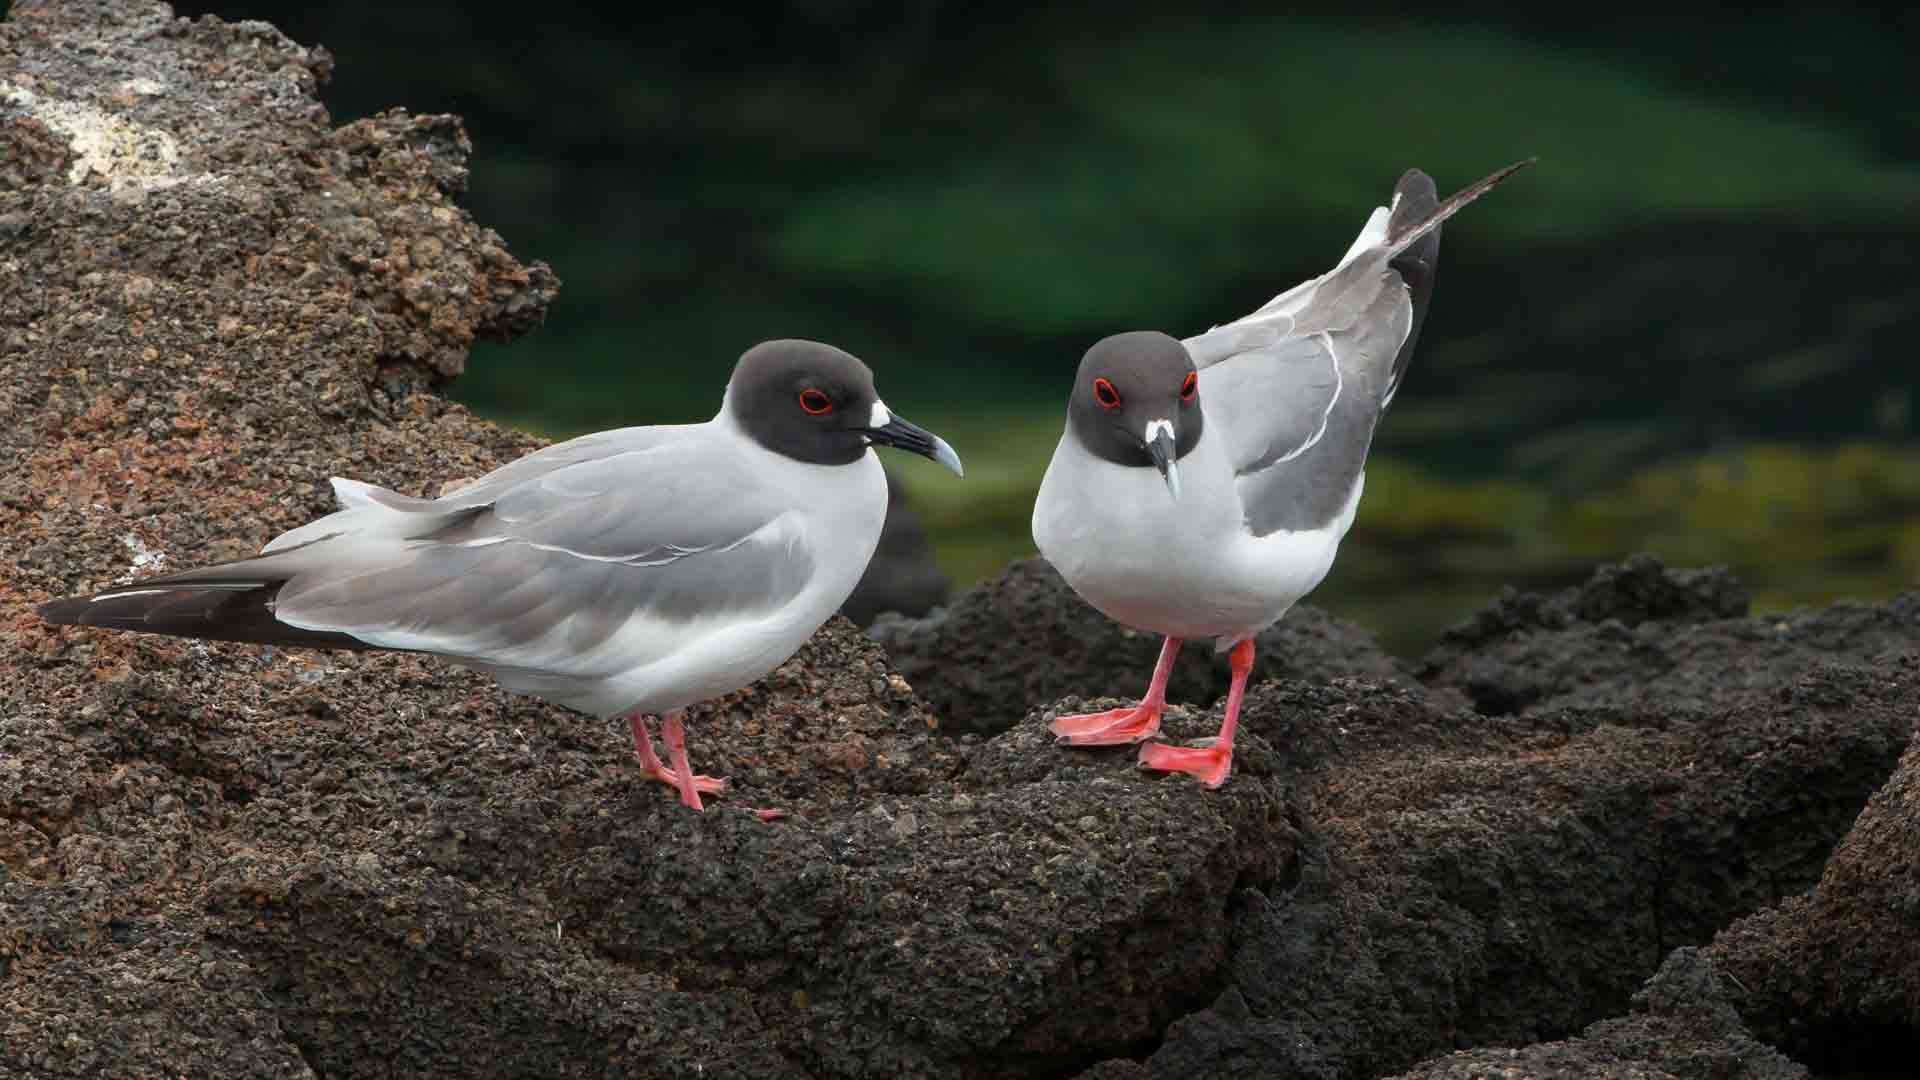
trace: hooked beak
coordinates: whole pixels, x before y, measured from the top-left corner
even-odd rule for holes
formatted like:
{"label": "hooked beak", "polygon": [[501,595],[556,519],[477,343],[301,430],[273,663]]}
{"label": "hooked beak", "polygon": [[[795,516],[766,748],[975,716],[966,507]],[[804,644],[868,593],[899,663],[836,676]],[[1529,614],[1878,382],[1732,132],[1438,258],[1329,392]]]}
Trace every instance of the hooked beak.
{"label": "hooked beak", "polygon": [[951,446],[938,436],[903,419],[893,416],[884,404],[876,401],[869,426],[861,431],[873,443],[890,446],[924,456],[946,467],[958,476],[965,477],[962,462]]}
{"label": "hooked beak", "polygon": [[1145,445],[1148,453],[1161,475],[1173,499],[1179,502],[1181,491],[1176,452],[1176,437],[1171,420],[1161,419],[1149,422],[1146,429]]}

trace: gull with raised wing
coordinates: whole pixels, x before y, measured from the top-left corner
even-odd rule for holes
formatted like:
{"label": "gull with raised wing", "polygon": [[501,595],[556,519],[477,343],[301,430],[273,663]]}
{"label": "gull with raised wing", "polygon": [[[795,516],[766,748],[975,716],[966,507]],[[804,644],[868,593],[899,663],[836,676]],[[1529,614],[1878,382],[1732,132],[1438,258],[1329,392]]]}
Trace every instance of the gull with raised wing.
{"label": "gull with raised wing", "polygon": [[[1246,317],[1182,341],[1158,332],[1122,333],[1098,342],[1083,355],[1069,400],[1065,429],[1042,483],[1031,522],[1038,548],[1084,600],[1118,622],[1165,638],[1146,696],[1137,706],[1056,718],[1050,728],[1061,742],[1079,747],[1139,743],[1141,767],[1190,773],[1214,788],[1230,775],[1238,713],[1253,659],[1253,639],[1324,579],[1362,498],[1365,460],[1377,423],[1400,388],[1430,301],[1442,222],[1526,164],[1508,166],[1440,203],[1432,180],[1416,168],[1401,176],[1390,206],[1377,208],[1337,267],[1284,293]],[[1230,651],[1231,682],[1219,735],[1194,748],[1157,743],[1168,675],[1183,639],[1212,638],[1218,651]]]}
{"label": "gull with raised wing", "polygon": [[[415,498],[349,479],[332,481],[342,510],[272,539],[259,555],[43,604],[38,612],[50,622],[213,639],[346,649],[428,652],[488,673],[508,689],[608,718],[626,716],[644,774],[671,784],[696,811],[725,781],[692,773],[681,719],[685,707],[746,686],[782,663],[847,599],[874,552],[886,513],[887,485],[873,446],[892,446],[931,458],[961,474],[961,460],[943,440],[893,414],[877,396],[870,368],[843,350],[810,341],[784,340],[758,344],[738,359],[717,414],[705,423],[615,429],[548,446],[438,499]],[[661,764],[644,715],[660,714],[672,766]]]}

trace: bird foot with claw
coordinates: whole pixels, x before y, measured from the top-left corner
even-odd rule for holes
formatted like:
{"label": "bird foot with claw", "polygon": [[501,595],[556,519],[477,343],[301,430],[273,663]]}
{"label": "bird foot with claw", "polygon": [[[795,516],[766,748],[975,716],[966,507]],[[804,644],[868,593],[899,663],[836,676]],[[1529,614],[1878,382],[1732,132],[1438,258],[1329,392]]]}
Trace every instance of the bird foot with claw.
{"label": "bird foot with claw", "polygon": [[1233,746],[1205,745],[1213,740],[1203,740],[1203,745],[1192,747],[1181,747],[1158,743],[1142,746],[1138,758],[1139,767],[1158,771],[1183,772],[1195,776],[1206,788],[1219,788],[1228,778],[1231,771]]}
{"label": "bird foot with claw", "polygon": [[1159,732],[1162,708],[1143,703],[1135,707],[1124,707],[1097,713],[1074,714],[1057,717],[1048,727],[1055,736],[1057,744],[1077,746],[1105,746],[1134,744],[1155,736]]}
{"label": "bird foot with claw", "polygon": [[[727,787],[727,779],[697,774],[692,777],[693,789],[700,794],[723,794]],[[659,781],[679,790],[681,786],[681,778],[672,769],[664,766],[649,768],[643,765],[641,770],[643,776]]]}

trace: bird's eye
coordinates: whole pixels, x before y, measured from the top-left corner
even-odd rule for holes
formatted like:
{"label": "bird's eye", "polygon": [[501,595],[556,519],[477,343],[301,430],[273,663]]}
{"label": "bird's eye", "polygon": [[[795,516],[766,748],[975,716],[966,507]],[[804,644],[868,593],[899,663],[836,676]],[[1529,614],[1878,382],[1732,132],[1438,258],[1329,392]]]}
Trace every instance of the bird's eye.
{"label": "bird's eye", "polygon": [[1120,396],[1111,382],[1103,377],[1095,379],[1093,383],[1093,393],[1096,400],[1103,408],[1110,409],[1118,408],[1121,403]]}
{"label": "bird's eye", "polygon": [[810,387],[799,391],[798,400],[801,408],[810,415],[822,415],[831,411],[834,406],[831,398],[825,393],[815,388]]}
{"label": "bird's eye", "polygon": [[1179,395],[1182,401],[1192,401],[1197,389],[1197,374],[1192,371],[1188,371],[1181,385]]}

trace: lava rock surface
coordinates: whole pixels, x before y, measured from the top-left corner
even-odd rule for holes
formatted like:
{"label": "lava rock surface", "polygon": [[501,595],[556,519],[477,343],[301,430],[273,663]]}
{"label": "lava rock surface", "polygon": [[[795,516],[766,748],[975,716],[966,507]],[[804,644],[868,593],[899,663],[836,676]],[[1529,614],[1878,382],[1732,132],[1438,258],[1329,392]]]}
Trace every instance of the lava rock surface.
{"label": "lava rock surface", "polygon": [[[1136,770],[1131,750],[1056,747],[1047,720],[1139,693],[1158,644],[1091,613],[1042,562],[1019,563],[933,619],[880,619],[875,638],[838,618],[762,682],[691,711],[694,763],[733,784],[700,815],[637,774],[623,727],[503,693],[485,677],[419,656],[291,651],[46,626],[35,602],[250,551],[332,507],[326,479],[340,473],[428,496],[537,447],[440,396],[478,337],[510,338],[538,323],[559,284],[457,208],[471,150],[456,118],[391,112],[335,128],[314,95],[333,63],[262,24],[182,19],[140,0],[25,0],[0,25],[0,806],[0,1075],[48,1076],[1323,1077],[1783,1077],[1882,1065],[1843,1052],[1869,1035],[1896,1061],[1920,1044],[1916,710],[1920,702],[1920,597],[1753,617],[1730,576],[1632,559],[1563,594],[1506,594],[1410,670],[1355,629],[1303,608],[1264,635],[1232,781],[1218,791]],[[1189,741],[1215,731],[1225,667],[1194,647],[1177,671],[1166,736]]]}

